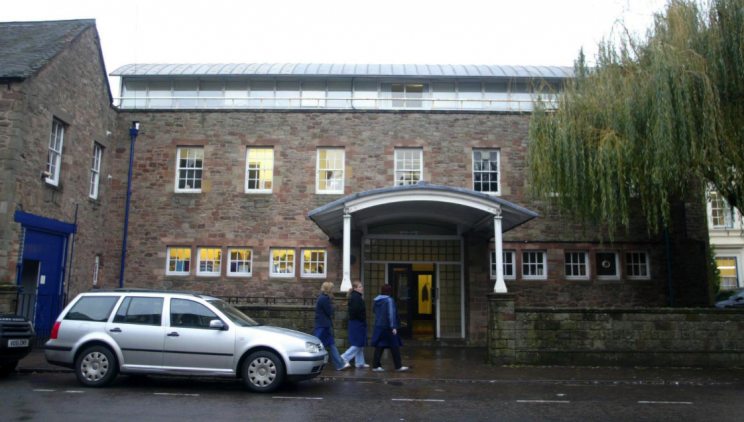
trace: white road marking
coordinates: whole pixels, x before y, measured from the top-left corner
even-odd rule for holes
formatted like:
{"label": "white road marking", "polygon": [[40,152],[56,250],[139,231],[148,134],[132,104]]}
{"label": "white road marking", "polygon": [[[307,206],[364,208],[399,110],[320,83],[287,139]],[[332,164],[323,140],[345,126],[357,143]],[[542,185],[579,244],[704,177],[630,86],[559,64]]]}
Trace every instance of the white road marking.
{"label": "white road marking", "polygon": [[52,389],[35,389],[32,391],[39,392],[53,392],[57,390]]}
{"label": "white road marking", "polygon": [[84,391],[74,390],[69,390],[65,391],[65,393],[84,393]]}
{"label": "white road marking", "polygon": [[518,403],[570,403],[570,401],[552,400],[517,400]]}
{"label": "white road marking", "polygon": [[396,401],[415,402],[445,402],[445,400],[437,399],[391,399],[392,401]]}
{"label": "white road marking", "polygon": [[693,404],[693,402],[684,402],[664,401],[638,401],[639,404]]}
{"label": "white road marking", "polygon": [[323,400],[323,398],[317,397],[292,397],[278,396],[274,396],[273,399],[289,399],[308,400]]}
{"label": "white road marking", "polygon": [[169,396],[190,396],[195,397],[200,395],[198,394],[192,394],[174,393],[154,393],[154,395]]}

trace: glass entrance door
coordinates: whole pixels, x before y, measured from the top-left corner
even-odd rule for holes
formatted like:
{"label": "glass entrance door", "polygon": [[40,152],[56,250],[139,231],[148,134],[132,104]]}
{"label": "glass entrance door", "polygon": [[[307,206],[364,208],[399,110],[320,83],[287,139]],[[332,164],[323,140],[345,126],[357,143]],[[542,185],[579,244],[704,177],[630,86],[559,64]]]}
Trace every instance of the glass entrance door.
{"label": "glass entrance door", "polygon": [[393,298],[396,304],[401,324],[401,328],[397,331],[401,337],[410,338],[412,331],[411,317],[413,313],[413,307],[414,301],[411,296],[413,292],[411,286],[413,279],[412,265],[408,264],[390,264],[389,273],[389,283],[393,289]]}
{"label": "glass entrance door", "polygon": [[434,264],[390,264],[389,272],[390,276],[389,282],[393,288],[393,298],[396,303],[401,321],[400,335],[404,337],[422,340],[431,340],[435,339],[436,319],[436,294]]}

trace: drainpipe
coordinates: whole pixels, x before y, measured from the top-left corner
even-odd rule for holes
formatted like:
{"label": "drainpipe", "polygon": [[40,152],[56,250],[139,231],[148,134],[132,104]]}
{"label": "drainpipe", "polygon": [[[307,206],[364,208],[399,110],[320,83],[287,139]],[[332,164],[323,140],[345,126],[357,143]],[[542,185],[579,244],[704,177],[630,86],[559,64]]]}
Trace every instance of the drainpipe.
{"label": "drainpipe", "polygon": [[668,226],[664,229],[666,247],[667,265],[668,278],[669,298],[669,306],[674,308],[674,294],[672,272],[670,246],[669,231]]}
{"label": "drainpipe", "polygon": [[124,225],[120,274],[119,287],[123,289],[126,256],[127,248],[127,241],[128,225],[131,193],[131,189],[133,166],[134,151],[135,143],[139,130],[139,122],[135,121],[132,121],[132,125],[129,131],[131,138],[130,157],[128,177],[126,207]]}
{"label": "drainpipe", "polygon": [[[68,278],[66,289],[66,293],[65,300],[70,297],[69,296],[70,284],[71,280],[72,270],[72,266],[74,254],[75,237],[75,233],[72,234],[71,250],[69,263]],[[76,204],[76,208],[74,224],[76,230],[77,229],[78,211],[79,204]]]}

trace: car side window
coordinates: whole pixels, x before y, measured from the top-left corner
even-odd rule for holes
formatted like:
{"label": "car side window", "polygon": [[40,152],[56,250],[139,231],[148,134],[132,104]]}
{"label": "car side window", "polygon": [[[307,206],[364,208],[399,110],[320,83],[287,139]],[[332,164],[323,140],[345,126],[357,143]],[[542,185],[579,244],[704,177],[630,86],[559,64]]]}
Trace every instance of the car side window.
{"label": "car side window", "polygon": [[64,320],[72,320],[98,322],[106,322],[108,319],[115,305],[121,296],[87,296],[80,299],[65,316]]}
{"label": "car side window", "polygon": [[219,320],[216,314],[203,305],[194,301],[179,299],[171,299],[170,324],[173,327],[198,328],[209,329],[210,320]]}
{"label": "car side window", "polygon": [[147,297],[127,297],[122,302],[114,318],[114,323],[121,323],[160,326],[162,321],[163,298]]}

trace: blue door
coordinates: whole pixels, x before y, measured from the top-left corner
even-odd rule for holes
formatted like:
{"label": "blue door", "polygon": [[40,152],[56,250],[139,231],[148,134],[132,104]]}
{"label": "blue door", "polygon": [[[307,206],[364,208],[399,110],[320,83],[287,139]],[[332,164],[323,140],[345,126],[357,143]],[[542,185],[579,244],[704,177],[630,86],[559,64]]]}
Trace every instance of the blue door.
{"label": "blue door", "polygon": [[49,335],[52,327],[63,306],[62,274],[66,245],[66,236],[30,229],[26,229],[23,253],[23,261],[38,261],[38,275],[35,292],[23,292],[29,294],[36,293],[34,316],[34,326],[39,337],[45,337]]}

